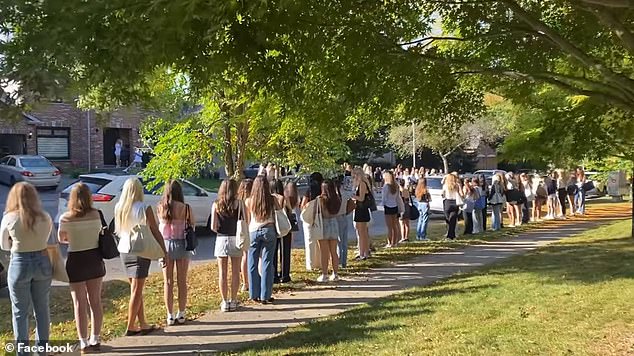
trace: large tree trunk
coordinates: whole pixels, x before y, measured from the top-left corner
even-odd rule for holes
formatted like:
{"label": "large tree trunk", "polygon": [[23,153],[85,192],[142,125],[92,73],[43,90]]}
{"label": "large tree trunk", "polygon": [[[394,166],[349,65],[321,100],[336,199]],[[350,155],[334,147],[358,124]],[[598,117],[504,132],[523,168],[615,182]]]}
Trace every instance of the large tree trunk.
{"label": "large tree trunk", "polygon": [[225,169],[226,175],[229,177],[234,177],[235,173],[235,168],[234,163],[232,142],[231,127],[228,119],[223,124],[224,131],[223,144],[224,151],[223,158]]}
{"label": "large tree trunk", "polygon": [[449,154],[442,154],[441,152],[440,156],[442,160],[443,164],[443,172],[444,174],[448,174],[449,172],[448,158]]}
{"label": "large tree trunk", "polygon": [[244,176],[244,171],[246,156],[247,144],[249,137],[249,122],[247,117],[241,122],[236,125],[236,158],[235,167],[234,178],[238,179],[242,179]]}

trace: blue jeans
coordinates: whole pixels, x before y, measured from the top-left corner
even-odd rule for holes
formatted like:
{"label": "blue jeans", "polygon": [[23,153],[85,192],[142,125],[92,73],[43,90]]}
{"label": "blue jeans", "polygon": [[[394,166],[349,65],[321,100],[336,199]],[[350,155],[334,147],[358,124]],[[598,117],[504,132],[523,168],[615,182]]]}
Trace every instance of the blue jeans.
{"label": "blue jeans", "polygon": [[12,306],[13,328],[14,335],[17,342],[28,344],[29,340],[29,313],[34,312],[36,327],[36,345],[44,347],[49,338],[50,317],[49,304],[49,296],[52,279],[52,266],[46,251],[30,252],[12,253],[7,276],[9,293]]}
{"label": "blue jeans", "polygon": [[473,214],[472,212],[473,228],[473,234],[478,234],[483,232],[483,222],[482,218],[483,216],[482,209],[474,209]]}
{"label": "blue jeans", "polygon": [[339,256],[340,264],[342,268],[347,268],[348,239],[348,233],[349,219],[348,215],[341,215],[337,217],[338,230],[339,234],[338,245],[338,252]]}
{"label": "blue jeans", "polygon": [[497,231],[501,229],[502,219],[502,210],[503,204],[495,204],[493,205],[492,206],[492,229],[493,231]]}
{"label": "blue jeans", "polygon": [[[277,239],[277,233],[274,225],[270,224],[260,228],[256,231],[249,234],[251,240],[248,255],[249,283],[249,293],[251,300],[259,299],[263,301],[271,299],[274,279],[274,266],[273,262]],[[262,255],[262,276],[260,276],[258,268],[259,259]]]}
{"label": "blue jeans", "polygon": [[585,203],[586,193],[584,189],[583,188],[579,188],[575,196],[575,205],[577,206],[577,210],[576,213],[584,214],[585,212]]}
{"label": "blue jeans", "polygon": [[417,234],[416,236],[417,240],[422,240],[427,239],[427,229],[429,218],[429,202],[417,202],[417,207],[420,213],[419,218],[417,222],[417,231],[416,229]]}

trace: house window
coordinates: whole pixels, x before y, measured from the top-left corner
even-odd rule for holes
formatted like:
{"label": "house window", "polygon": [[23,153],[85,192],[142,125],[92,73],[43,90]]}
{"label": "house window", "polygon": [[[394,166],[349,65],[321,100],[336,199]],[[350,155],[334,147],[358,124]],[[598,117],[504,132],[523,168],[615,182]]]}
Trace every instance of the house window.
{"label": "house window", "polygon": [[55,128],[37,127],[37,153],[51,160],[62,160],[70,158],[70,128],[63,128],[53,127]]}

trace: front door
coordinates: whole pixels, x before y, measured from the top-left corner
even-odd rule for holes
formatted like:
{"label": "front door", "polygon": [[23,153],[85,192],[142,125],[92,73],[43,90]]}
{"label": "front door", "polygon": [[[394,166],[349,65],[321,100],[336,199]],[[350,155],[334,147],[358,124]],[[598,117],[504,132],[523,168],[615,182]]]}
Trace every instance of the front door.
{"label": "front door", "polygon": [[114,153],[115,149],[115,144],[118,139],[121,139],[123,143],[123,147],[130,146],[130,129],[114,128],[104,128],[103,133],[103,144],[104,166],[116,166],[116,158]]}

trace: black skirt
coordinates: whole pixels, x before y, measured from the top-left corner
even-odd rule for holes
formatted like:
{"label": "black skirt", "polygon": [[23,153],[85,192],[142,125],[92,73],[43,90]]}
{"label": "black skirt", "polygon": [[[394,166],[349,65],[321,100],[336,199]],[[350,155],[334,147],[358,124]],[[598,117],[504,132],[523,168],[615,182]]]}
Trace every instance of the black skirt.
{"label": "black skirt", "polygon": [[354,211],[353,220],[355,222],[369,222],[371,219],[369,208],[365,204],[357,202],[357,206]]}
{"label": "black skirt", "polygon": [[126,274],[128,278],[147,278],[149,273],[149,269],[151,262],[151,260],[131,254],[127,254],[121,253],[120,256],[124,264],[126,270]]}
{"label": "black skirt", "polygon": [[98,248],[89,250],[73,252],[69,252],[66,263],[66,270],[69,277],[69,282],[72,283],[84,282],[92,279],[104,277],[106,273],[104,262]]}

